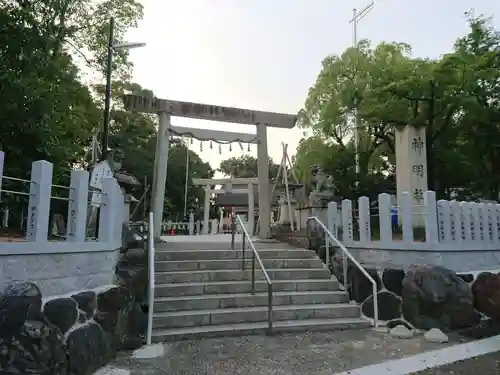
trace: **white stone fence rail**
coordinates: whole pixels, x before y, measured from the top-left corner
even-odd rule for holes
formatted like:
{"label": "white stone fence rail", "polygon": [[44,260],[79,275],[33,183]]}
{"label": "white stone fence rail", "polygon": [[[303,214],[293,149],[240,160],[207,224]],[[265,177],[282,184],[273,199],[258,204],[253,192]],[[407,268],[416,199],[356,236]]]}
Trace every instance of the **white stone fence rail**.
{"label": "white stone fence rail", "polygon": [[[121,247],[122,227],[122,221],[116,219],[124,216],[124,196],[115,178],[103,178],[103,188],[101,192],[98,235],[96,239],[90,240],[86,237],[89,197],[89,172],[82,170],[71,170],[70,186],[66,187],[52,184],[53,164],[44,160],[39,160],[32,163],[31,175],[30,180],[25,182],[29,185],[29,193],[24,193],[29,199],[27,213],[26,232],[24,241],[10,242],[0,242],[0,255],[19,254],[46,254],[76,252],[110,251]],[[51,199],[60,199],[67,200],[68,208],[65,241],[49,241],[49,232]],[[5,193],[15,194],[20,192],[6,190],[2,187],[2,183],[9,179],[20,180],[13,177],[3,175],[5,153],[0,151],[0,197]],[[52,191],[55,188],[67,190],[67,197],[52,196]]]}
{"label": "white stone fence rail", "polygon": [[413,250],[431,250],[435,251],[446,250],[500,250],[500,204],[440,200],[436,201],[436,194],[432,191],[425,191],[421,202],[418,206],[413,204],[414,198],[408,193],[402,193],[398,201],[399,206],[395,207],[389,194],[379,194],[378,199],[378,208],[374,209],[368,197],[360,197],[356,203],[357,209],[353,210],[353,201],[345,199],[339,204],[331,201],[328,206],[328,225],[331,231],[340,235],[345,246],[376,249]]}

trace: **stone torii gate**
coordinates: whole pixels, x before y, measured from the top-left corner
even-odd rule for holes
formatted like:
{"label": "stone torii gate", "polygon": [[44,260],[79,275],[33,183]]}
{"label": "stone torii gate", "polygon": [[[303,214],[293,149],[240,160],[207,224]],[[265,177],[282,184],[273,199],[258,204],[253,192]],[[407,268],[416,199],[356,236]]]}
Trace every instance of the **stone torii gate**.
{"label": "stone torii gate", "polygon": [[[243,193],[248,194],[248,215],[249,219],[247,225],[247,229],[250,234],[254,232],[254,216],[255,211],[254,202],[254,191],[253,186],[254,184],[259,185],[259,178],[246,178],[212,179],[197,178],[193,180],[193,184],[204,187],[205,194],[204,205],[204,210],[203,233],[208,235],[209,212],[210,198],[212,194],[223,194],[228,192],[237,193]],[[222,189],[211,189],[211,185],[222,185]],[[246,187],[237,189],[232,187],[233,184],[237,186],[246,185]],[[230,187],[230,191],[226,190]]]}
{"label": "stone torii gate", "polygon": [[[161,220],[163,213],[169,143],[170,133],[181,134],[188,134],[194,138],[205,140],[217,140],[234,142],[257,143],[260,221],[259,234],[260,238],[270,238],[271,233],[270,226],[270,195],[268,154],[267,145],[267,127],[274,127],[291,129],[295,126],[297,119],[296,115],[267,112],[244,109],[162,99],[133,95],[124,95],[124,105],[127,110],[131,111],[157,114],[159,118],[159,125],[155,156],[153,191],[153,213],[155,218],[154,229],[155,238],[159,239],[161,235]],[[237,133],[193,128],[171,127],[171,116],[183,117],[197,119],[251,125],[256,126],[256,134]]]}

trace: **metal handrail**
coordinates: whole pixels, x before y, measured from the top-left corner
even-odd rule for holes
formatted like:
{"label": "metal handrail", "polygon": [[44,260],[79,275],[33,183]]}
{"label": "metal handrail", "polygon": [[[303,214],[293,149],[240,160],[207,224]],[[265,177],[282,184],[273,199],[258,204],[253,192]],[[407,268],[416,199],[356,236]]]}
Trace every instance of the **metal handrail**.
{"label": "metal handrail", "polygon": [[153,212],[149,212],[148,233],[148,297],[148,314],[147,337],[147,345],[151,344],[152,337],[153,315],[154,306],[155,284],[155,258],[154,235],[154,219]]}
{"label": "metal handrail", "polygon": [[242,231],[242,270],[245,271],[245,250],[246,238],[248,241],[248,243],[252,252],[252,294],[255,294],[255,264],[257,260],[265,279],[268,285],[268,334],[272,334],[273,328],[273,285],[271,279],[268,274],[259,255],[247,230],[240,216],[236,214],[235,218],[233,215],[232,230],[231,248],[235,251],[235,237],[236,221],[238,221],[241,227]]}
{"label": "metal handrail", "polygon": [[327,266],[329,262],[330,257],[329,250],[329,240],[335,242],[342,251],[342,255],[344,279],[344,287],[348,288],[347,287],[347,259],[344,257],[347,256],[352,262],[363,274],[372,284],[373,303],[374,315],[374,327],[378,327],[378,307],[377,284],[373,277],[369,274],[366,270],[350,253],[347,249],[333,234],[321,220],[318,216],[312,216],[307,219],[307,221],[313,220],[320,225],[326,234],[325,239],[326,244],[325,249],[325,255]]}

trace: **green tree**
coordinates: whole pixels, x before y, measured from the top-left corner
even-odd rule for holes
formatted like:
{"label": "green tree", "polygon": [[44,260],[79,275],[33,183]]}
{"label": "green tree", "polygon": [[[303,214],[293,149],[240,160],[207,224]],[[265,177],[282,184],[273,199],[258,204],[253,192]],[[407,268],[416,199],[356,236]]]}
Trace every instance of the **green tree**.
{"label": "green tree", "polygon": [[460,126],[456,136],[455,146],[459,154],[468,156],[461,164],[461,170],[468,169],[469,187],[481,196],[490,199],[499,199],[500,185],[500,33],[493,28],[491,20],[483,17],[474,17],[469,15],[470,32],[465,36],[457,40],[454,53],[447,56],[446,62],[455,69],[461,69],[466,79],[460,104],[460,115],[456,118]]}
{"label": "green tree", "polygon": [[[115,26],[114,31],[115,43],[123,43],[123,36],[128,29],[136,26],[138,21],[143,15],[143,7],[139,1],[133,0],[104,0],[98,1],[76,0],[39,0],[35,1],[3,0],[7,7],[23,14],[25,23],[29,27],[34,27],[41,33],[48,36],[49,41],[43,47],[49,55],[55,58],[72,50],[74,58],[78,55],[86,62],[104,72],[106,64],[108,34],[109,28],[109,21],[111,17],[115,17]],[[114,56],[114,74],[122,79],[129,76],[131,65],[128,59],[128,51],[119,49]]]}
{"label": "green tree", "polygon": [[[395,151],[394,136],[397,129],[409,125],[426,127],[429,188],[437,191],[439,196],[448,197],[453,191],[473,190],[487,197],[498,197],[498,184],[495,171],[498,165],[497,139],[498,109],[498,35],[484,18],[469,19],[471,29],[467,36],[458,40],[454,51],[438,60],[412,58],[410,46],[402,43],[382,43],[373,48],[368,41],[362,41],[357,48],[349,48],[339,56],[329,56],[323,62],[323,67],[307,98],[304,108],[300,114],[300,124],[305,127],[312,127],[315,133],[345,149],[351,141],[354,127],[359,125],[360,141],[360,174],[356,179],[360,181],[370,173],[380,173],[395,163]],[[359,122],[355,125],[351,114],[358,108]]]}
{"label": "green tree", "polygon": [[99,113],[88,88],[78,82],[78,70],[72,63],[71,57],[65,52],[56,57],[48,55],[45,46],[51,43],[51,36],[44,33],[41,29],[25,26],[32,16],[21,9],[6,7],[0,10],[0,21],[2,28],[0,35],[0,44],[4,46],[0,55],[0,64],[2,68],[0,75],[0,145],[6,156],[4,174],[24,178],[29,176],[31,162],[44,159],[54,163],[54,177],[56,182],[66,178],[74,163],[80,159],[84,152],[84,146],[90,136],[92,127],[99,118]]}
{"label": "green tree", "polygon": [[300,141],[294,160],[294,167],[297,173],[299,179],[305,183],[311,191],[314,187],[311,178],[311,166],[317,164],[322,166],[324,172],[332,177],[335,188],[334,194],[345,199],[355,199],[361,195],[363,195],[375,198],[377,194],[393,190],[394,186],[394,174],[388,162],[379,161],[382,165],[376,170],[372,169],[366,175],[357,175],[355,171],[355,149],[352,142],[347,143],[343,146],[327,140],[320,136],[312,136],[314,137],[304,138]]}
{"label": "green tree", "polygon": [[[153,181],[155,152],[157,135],[156,117],[148,114],[125,111],[119,100],[116,100],[111,112],[110,133],[110,147],[122,151],[123,155],[122,170],[132,174],[142,183],[146,180],[150,185]],[[164,215],[164,220],[172,220],[181,219],[183,214],[185,185],[186,163],[186,152],[189,152],[188,199],[188,208],[197,209],[203,203],[204,193],[202,187],[192,186],[192,178],[211,178],[214,172],[208,163],[204,163],[196,153],[188,149],[177,139],[173,139],[170,144],[167,172],[168,176],[166,184]],[[152,92],[134,83],[115,82],[112,89],[114,99],[120,99],[124,93],[129,93],[153,96]],[[151,189],[146,200],[150,203]],[[103,85],[96,87],[99,91],[104,89]]]}
{"label": "green tree", "polygon": [[[232,157],[221,162],[219,170],[221,172],[226,176],[233,178],[245,178],[258,177],[258,168],[257,159],[252,156],[248,155],[243,155],[239,157]],[[278,173],[279,165],[274,163],[270,157],[269,160],[269,177],[272,178],[276,177],[277,173]]]}
{"label": "green tree", "polygon": [[188,209],[192,208],[198,213],[203,206],[205,193],[203,187],[192,185],[193,178],[213,178],[214,172],[208,163],[202,161],[198,154],[197,154],[178,141],[175,141],[171,147],[169,152],[168,175],[166,190],[166,195],[170,209],[169,216],[173,219],[178,217],[182,219],[183,213],[185,188],[186,160],[186,152],[189,152],[189,165],[188,188]]}

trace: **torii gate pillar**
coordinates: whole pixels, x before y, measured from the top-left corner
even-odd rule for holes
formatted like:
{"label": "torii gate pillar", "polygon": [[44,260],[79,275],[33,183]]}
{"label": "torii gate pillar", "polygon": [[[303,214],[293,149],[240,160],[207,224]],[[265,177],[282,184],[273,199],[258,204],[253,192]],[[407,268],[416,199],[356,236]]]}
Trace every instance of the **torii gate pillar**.
{"label": "torii gate pillar", "polygon": [[170,122],[170,115],[165,112],[159,112],[158,115],[159,123],[155,153],[152,193],[151,209],[154,215],[154,229],[155,239],[159,239],[161,236],[161,231],[164,201],[165,192],[166,188],[167,170],[168,161],[170,136],[169,131],[171,125]]}
{"label": "torii gate pillar", "polygon": [[260,217],[259,224],[259,237],[264,239],[271,238],[270,215],[271,217],[270,208],[270,195],[269,172],[269,163],[267,143],[267,124],[256,124],[257,132],[258,144],[257,146],[258,184],[259,216]]}

